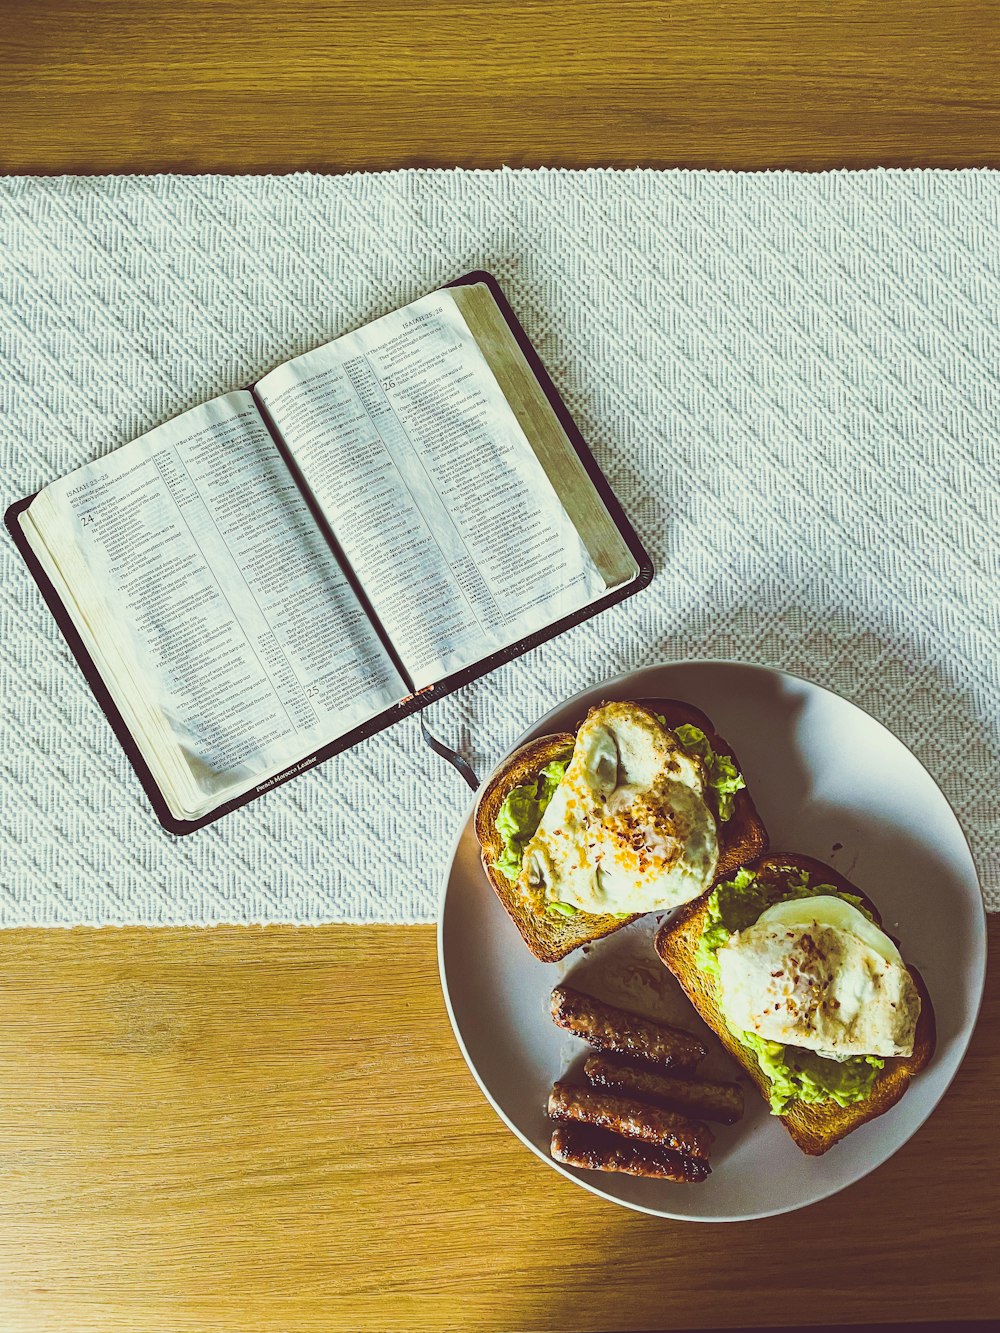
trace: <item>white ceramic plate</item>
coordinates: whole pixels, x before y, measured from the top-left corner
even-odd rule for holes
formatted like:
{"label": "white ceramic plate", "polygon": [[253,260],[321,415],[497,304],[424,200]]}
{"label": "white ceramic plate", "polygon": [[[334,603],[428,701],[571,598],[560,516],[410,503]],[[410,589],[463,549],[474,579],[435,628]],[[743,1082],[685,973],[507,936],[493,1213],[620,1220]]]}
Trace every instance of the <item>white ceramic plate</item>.
{"label": "white ceramic plate", "polygon": [[[688,1186],[565,1168],[549,1157],[550,1126],[543,1109],[553,1080],[577,1073],[589,1049],[553,1025],[548,1013],[549,991],[564,978],[608,1000],[641,1007],[703,1032],[699,1019],[653,951],[651,938],[662,915],[650,916],[557,964],[540,963],[529,953],[482,872],[470,809],[457,839],[445,886],[439,928],[439,963],[446,1004],[462,1052],[487,1098],[514,1133],[555,1170],[605,1198],[646,1213],[677,1219],[720,1221],[753,1219],[801,1208],[841,1190],[882,1164],[920,1127],[945,1092],[967,1050],[984,986],[986,943],[984,906],[970,850],[952,809],[926,770],[899,740],[861,709],[821,687],[777,670],[704,661],[651,668],[595,687],[553,710],[522,738],[576,728],[589,707],[608,699],[677,698],[702,709],[735,750],[775,852],[802,852],[834,866],[872,898],[907,959],[920,969],[934,1003],[938,1029],[936,1055],[895,1107],[816,1159],[802,1154],[747,1081],[747,1114],[737,1126],[716,1128],[710,1179]],[[720,1051],[702,1067],[733,1079],[737,1067]]]}

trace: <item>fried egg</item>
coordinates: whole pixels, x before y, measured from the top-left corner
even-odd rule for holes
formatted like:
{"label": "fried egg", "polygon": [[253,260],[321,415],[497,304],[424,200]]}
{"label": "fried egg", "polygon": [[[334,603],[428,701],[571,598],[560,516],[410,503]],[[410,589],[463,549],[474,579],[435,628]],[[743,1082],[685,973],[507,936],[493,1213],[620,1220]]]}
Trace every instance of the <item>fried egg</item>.
{"label": "fried egg", "polygon": [[675,735],[644,709],[632,703],[611,703],[592,710],[578,732],[571,761],[524,853],[520,887],[529,895],[567,904],[587,913],[641,913],[678,906],[697,897],[711,883],[719,857],[716,821],[705,800],[705,776],[700,759],[683,751]]}
{"label": "fried egg", "polygon": [[915,1030],[920,1010],[919,993],[893,941],[852,904],[830,894],[784,901],[766,910],[755,923],[718,950],[720,1007],[731,1031],[754,1033],[763,1039],[804,1048],[835,1060],[857,1055],[906,1056],[912,1054]]}

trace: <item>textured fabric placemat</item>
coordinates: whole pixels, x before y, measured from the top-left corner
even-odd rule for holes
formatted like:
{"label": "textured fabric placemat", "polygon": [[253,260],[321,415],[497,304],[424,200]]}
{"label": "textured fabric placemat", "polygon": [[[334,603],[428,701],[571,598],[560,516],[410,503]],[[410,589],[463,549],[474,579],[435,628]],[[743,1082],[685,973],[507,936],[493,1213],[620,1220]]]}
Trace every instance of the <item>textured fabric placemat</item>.
{"label": "textured fabric placemat", "polygon": [[[173,415],[475,267],[496,273],[658,567],[652,587],[602,617],[599,634],[584,625],[436,705],[427,722],[483,769],[534,719],[562,698],[613,674],[666,660],[713,657],[780,666],[829,686],[868,709],[913,748],[942,786],[968,832],[991,909],[1000,909],[998,800],[1000,693],[1000,450],[1000,175],[988,171],[730,174],[694,172],[409,171],[348,176],[0,179],[0,449],[5,505]],[[0,924],[430,921],[467,789],[423,746],[413,718],[195,835],[178,841],[164,833],[5,533],[0,598],[1,729]]]}

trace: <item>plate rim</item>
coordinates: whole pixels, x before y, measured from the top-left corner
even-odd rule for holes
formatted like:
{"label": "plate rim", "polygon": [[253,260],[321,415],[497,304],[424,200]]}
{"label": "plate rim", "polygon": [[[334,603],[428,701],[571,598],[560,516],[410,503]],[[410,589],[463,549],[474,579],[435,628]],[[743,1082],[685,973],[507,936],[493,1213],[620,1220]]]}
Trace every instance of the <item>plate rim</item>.
{"label": "plate rim", "polygon": [[[862,1181],[897,1154],[921,1129],[946,1096],[964,1061],[982,1011],[988,958],[986,941],[987,917],[980,873],[965,828],[940,784],[906,742],[866,708],[829,687],[784,668],[723,658],[698,658],[656,662],[586,686],[550,708],[521,733],[490,768],[466,804],[451,845],[439,889],[436,935],[439,982],[452,1031],[465,1063],[486,1100],[503,1123],[538,1158],[563,1177],[607,1203],[649,1216],[675,1221],[711,1224],[750,1222],[794,1212],[816,1205]],[[810,1199],[756,1212],[710,1216],[674,1212],[615,1197],[541,1151],[501,1108],[481,1078],[464,1041],[451,1001],[444,956],[444,920],[455,861],[482,791],[501,764],[551,716],[583,696],[602,689],[610,689],[648,672],[698,667],[730,667],[783,678],[818,691],[856,709],[901,746],[932,783],[950,813],[967,852],[978,895],[979,923],[981,927],[981,960],[975,1004],[967,1030],[959,1036],[960,1047],[953,1071],[928,1109],[890,1154],[870,1164],[848,1182],[834,1185]]]}

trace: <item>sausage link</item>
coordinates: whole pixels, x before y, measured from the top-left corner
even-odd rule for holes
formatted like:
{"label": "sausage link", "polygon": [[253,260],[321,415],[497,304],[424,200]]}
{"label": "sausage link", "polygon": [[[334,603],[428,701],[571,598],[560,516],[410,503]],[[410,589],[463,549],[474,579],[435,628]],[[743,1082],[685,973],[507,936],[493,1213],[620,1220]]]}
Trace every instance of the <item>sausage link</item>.
{"label": "sausage link", "polygon": [[600,1051],[609,1050],[644,1059],[664,1068],[692,1069],[707,1053],[707,1048],[690,1033],[608,1004],[567,986],[558,986],[551,992],[551,1015],[557,1024],[578,1036]]}
{"label": "sausage link", "polygon": [[557,1125],[551,1138],[551,1154],[556,1161],[578,1168],[669,1180],[679,1183],[694,1183],[704,1180],[710,1173],[710,1167],[705,1159],[694,1159],[671,1149],[658,1148],[622,1138],[602,1130],[571,1123]]}
{"label": "sausage link", "polygon": [[644,1068],[636,1063],[616,1060],[600,1055],[588,1057],[583,1071],[592,1085],[621,1092],[654,1102],[671,1110],[692,1114],[700,1118],[730,1125],[742,1118],[744,1107],[743,1089],[740,1084],[678,1076]]}
{"label": "sausage link", "polygon": [[679,1151],[696,1158],[707,1158],[714,1136],[706,1125],[688,1120],[674,1113],[637,1100],[589,1087],[557,1082],[553,1087],[548,1103],[548,1117],[558,1121],[571,1121],[606,1129],[624,1137]]}

